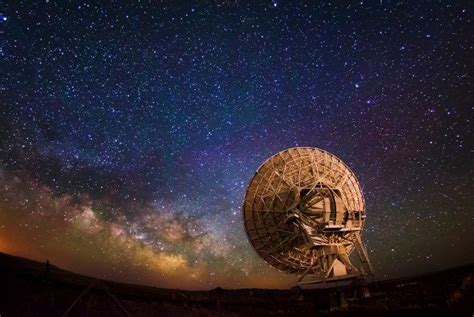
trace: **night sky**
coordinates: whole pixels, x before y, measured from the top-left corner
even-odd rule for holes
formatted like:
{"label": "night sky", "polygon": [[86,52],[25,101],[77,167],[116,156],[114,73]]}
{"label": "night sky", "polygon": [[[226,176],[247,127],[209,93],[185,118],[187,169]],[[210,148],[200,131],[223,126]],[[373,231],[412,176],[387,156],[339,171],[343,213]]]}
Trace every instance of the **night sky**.
{"label": "night sky", "polygon": [[261,163],[272,154],[292,146],[315,146],[333,153],[350,166],[363,186],[368,215],[363,235],[379,280],[439,270],[474,261],[474,200],[472,159],[473,47],[472,5],[456,1],[406,1],[310,2],[254,1],[252,5],[242,1],[201,1],[178,5],[178,1],[106,1],[99,3],[72,1],[14,1],[0,3],[0,251],[51,263],[75,272],[120,281],[164,287],[195,289],[257,287],[292,287],[297,279],[270,267],[253,250],[244,233],[241,206],[246,186]]}

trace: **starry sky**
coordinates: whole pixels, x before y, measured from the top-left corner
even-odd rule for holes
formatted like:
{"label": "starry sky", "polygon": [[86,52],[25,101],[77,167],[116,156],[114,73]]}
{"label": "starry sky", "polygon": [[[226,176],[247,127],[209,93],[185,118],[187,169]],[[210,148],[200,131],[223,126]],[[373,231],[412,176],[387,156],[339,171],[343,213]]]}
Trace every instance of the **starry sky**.
{"label": "starry sky", "polygon": [[163,287],[195,289],[258,287],[279,288],[294,286],[296,279],[267,265],[252,248],[244,232],[241,207],[246,186],[261,163],[275,152],[294,146],[320,147],[338,156],[350,166],[363,186],[368,216],[363,236],[379,280],[428,272],[474,262],[473,173],[472,169],[473,51],[472,5],[465,1],[356,1],[329,2],[269,1],[109,1],[100,2],[0,0],[0,251],[56,264],[71,271],[114,280]]}

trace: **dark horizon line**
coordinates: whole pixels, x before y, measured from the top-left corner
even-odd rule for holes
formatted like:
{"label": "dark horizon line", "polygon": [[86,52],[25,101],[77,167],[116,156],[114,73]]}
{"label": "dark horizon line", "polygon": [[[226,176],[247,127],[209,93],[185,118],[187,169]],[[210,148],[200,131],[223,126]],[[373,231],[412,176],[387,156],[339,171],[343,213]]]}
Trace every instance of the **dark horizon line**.
{"label": "dark horizon line", "polygon": [[[86,275],[65,269],[56,265],[48,259],[43,262],[17,255],[7,253],[0,251],[0,268],[2,261],[2,257],[12,258],[18,261],[28,261],[30,264],[39,266],[41,265],[45,265],[49,262],[50,269],[51,268],[88,279],[108,283],[120,284],[126,286],[146,288],[168,290],[191,292],[209,292],[217,290],[233,290],[237,291],[242,290],[268,290],[283,291],[290,290],[295,287],[300,287],[296,284],[295,286],[287,288],[223,288],[219,286],[209,289],[193,289],[195,290],[176,288],[170,288],[155,286],[141,284],[129,283],[126,282],[95,277],[90,275]],[[417,278],[423,278],[444,273],[455,270],[474,266],[474,262],[470,262],[444,269],[426,272],[416,275],[409,275],[402,277],[392,278],[388,278],[380,280],[376,278],[369,279],[369,284],[402,282],[406,280],[411,280]],[[29,267],[30,270],[35,268]]]}

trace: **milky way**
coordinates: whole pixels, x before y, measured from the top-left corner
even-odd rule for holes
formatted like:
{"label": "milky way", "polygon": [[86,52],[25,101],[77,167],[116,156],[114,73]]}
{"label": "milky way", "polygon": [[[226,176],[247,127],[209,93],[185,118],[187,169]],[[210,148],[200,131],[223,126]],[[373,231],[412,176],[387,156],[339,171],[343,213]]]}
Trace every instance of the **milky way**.
{"label": "milky way", "polygon": [[270,155],[292,146],[314,146],[330,151],[346,162],[358,177],[365,194],[368,216],[364,235],[378,278],[389,278],[437,270],[474,261],[474,252],[467,252],[474,241],[472,150],[473,64],[472,8],[467,2],[441,1],[433,3],[384,1],[339,3],[261,1],[253,6],[240,1],[178,4],[172,2],[144,1],[103,2],[9,1],[0,6],[0,251],[52,263],[75,272],[122,281],[165,287],[193,289],[292,286],[295,279],[268,266],[253,250],[243,230],[241,206],[245,188],[259,165]]}

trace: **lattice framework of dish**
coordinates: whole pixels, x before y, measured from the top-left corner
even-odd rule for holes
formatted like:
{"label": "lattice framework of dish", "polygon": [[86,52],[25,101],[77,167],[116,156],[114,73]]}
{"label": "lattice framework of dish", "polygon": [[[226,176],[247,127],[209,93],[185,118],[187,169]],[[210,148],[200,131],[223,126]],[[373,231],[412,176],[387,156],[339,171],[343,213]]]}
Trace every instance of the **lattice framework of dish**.
{"label": "lattice framework of dish", "polygon": [[[259,255],[267,262],[279,270],[304,276],[310,273],[323,279],[341,275],[366,275],[372,271],[365,247],[361,241],[361,233],[366,218],[364,197],[359,183],[354,174],[344,162],[329,152],[317,148],[297,147],[282,151],[272,156],[261,165],[252,179],[246,191],[243,208],[245,229],[251,243]],[[355,248],[363,265],[356,268],[349,259],[350,255]]]}

